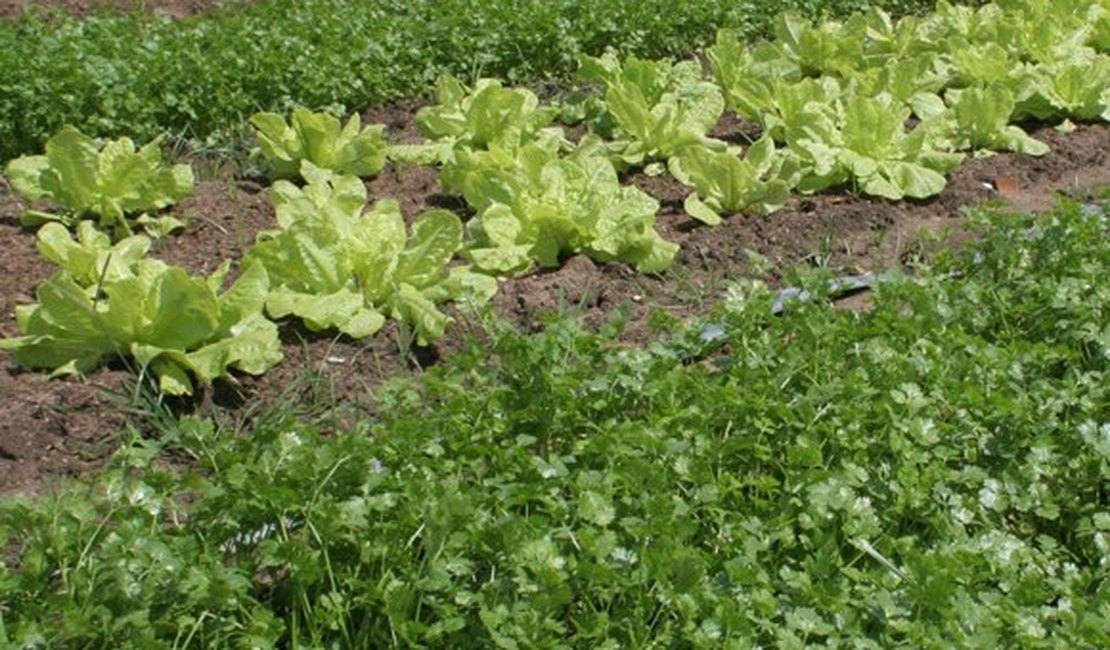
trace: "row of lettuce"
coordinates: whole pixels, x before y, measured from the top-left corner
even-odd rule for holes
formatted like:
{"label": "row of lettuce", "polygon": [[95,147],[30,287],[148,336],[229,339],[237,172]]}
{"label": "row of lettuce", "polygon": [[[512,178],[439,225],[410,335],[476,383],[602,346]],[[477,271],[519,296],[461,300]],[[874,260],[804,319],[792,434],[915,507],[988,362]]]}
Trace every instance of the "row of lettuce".
{"label": "row of lettuce", "polygon": [[247,116],[262,110],[286,113],[294,106],[331,107],[340,112],[425,96],[431,83],[442,73],[465,77],[492,76],[523,84],[570,76],[581,54],[598,54],[608,47],[647,58],[672,57],[708,44],[717,26],[738,29],[748,38],[765,37],[770,19],[778,12],[795,9],[808,16],[843,15],[875,5],[898,14],[927,11],[933,0],[686,0],[678,12],[670,1],[490,0],[478,3],[461,0],[379,0],[372,2],[239,0],[219,3],[223,10],[179,20],[163,14],[99,15],[81,19],[37,7],[18,20],[0,20],[0,160],[38,151],[65,123],[102,138],[126,135],[147,141],[163,131],[219,149],[237,142]]}
{"label": "row of lettuce", "polygon": [[[62,270],[38,288],[38,303],[16,309],[21,336],[0,341],[22,365],[64,373],[86,373],[110,356],[130,356],[170,394],[191,393],[191,376],[206,384],[234,369],[258,374],[282,360],[275,318],[298,317],[312,330],[336,330],[357,339],[375,334],[391,317],[412,330],[418,345],[439,339],[451,320],[441,307],[480,308],[497,292],[497,278],[553,266],[570,253],[629,264],[644,272],[661,272],[672,264],[678,248],[654,228],[660,202],[640,189],[620,183],[620,173],[632,169],[671,174],[692,189],[684,205],[690,216],[711,225],[736,212],[774,212],[792,193],[847,187],[888,199],[935,196],[968,150],[978,156],[1005,149],[1039,156],[1048,149],[1011,122],[1022,120],[1107,120],[1110,116],[1109,8],[1106,0],[1066,3],[1005,0],[976,10],[942,3],[930,16],[894,21],[877,9],[841,22],[812,23],[786,13],[775,24],[776,39],[747,49],[734,32],[723,30],[706,53],[712,76],[696,62],[583,56],[579,73],[587,88],[546,106],[530,91],[486,78],[469,87],[449,76],[437,82],[437,104],[419,110],[415,121],[426,139],[418,144],[390,144],[383,127],[296,108],[289,117],[263,112],[252,117],[261,156],[276,181],[270,190],[278,228],[262,232],[240,263],[238,279],[224,292],[230,262],[205,279],[146,256],[151,240],[133,228],[163,235],[181,224],[146,212],[172,204],[193,190],[188,165],[162,166],[157,142],[138,149],[126,137],[103,146],[69,126],[47,142],[45,155],[20,157],[6,167],[13,187],[30,200],[49,198],[68,212],[27,211],[25,222],[42,225],[38,249]],[[395,200],[378,200],[369,210],[363,177],[377,175],[389,161],[437,165],[443,190],[462,196],[473,213],[466,223],[452,212],[436,209],[414,217],[410,232]],[[745,149],[711,136],[727,109],[757,124],[761,135]],[[564,123],[585,122],[587,134],[572,142]]]}

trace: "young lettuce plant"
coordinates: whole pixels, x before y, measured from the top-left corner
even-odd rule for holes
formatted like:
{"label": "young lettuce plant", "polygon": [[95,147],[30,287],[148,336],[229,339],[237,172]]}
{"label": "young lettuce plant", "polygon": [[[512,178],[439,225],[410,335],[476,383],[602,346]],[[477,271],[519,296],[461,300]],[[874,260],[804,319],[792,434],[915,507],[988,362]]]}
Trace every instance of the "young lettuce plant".
{"label": "young lettuce plant", "polygon": [[[643,272],[658,272],[671,265],[678,246],[663,239],[653,227],[659,202],[637,188],[621,186],[613,163],[593,147],[585,147],[567,157],[560,157],[555,153],[533,143],[515,152],[516,164],[474,168],[468,172],[468,193],[484,207],[467,226],[475,242],[465,253],[479,268],[498,274],[521,273],[536,264],[545,267],[557,266],[561,255],[568,253],[583,253],[598,261],[623,261]],[[491,159],[486,157],[474,159],[475,165]]]}
{"label": "young lettuce plant", "polygon": [[230,368],[259,375],[283,359],[276,326],[261,314],[269,282],[264,268],[246,265],[236,282],[228,290],[220,292],[230,267],[227,261],[209,278],[191,276],[184,270],[144,256],[151,243],[144,235],[131,236],[114,244],[88,220],[78,223],[76,242],[62,225],[48,222],[38,232],[38,247],[42,255],[61,269],[36,289],[38,303],[16,307],[16,321],[23,335],[0,340],[0,348],[10,351],[21,366],[52,370],[52,376],[89,373],[108,358],[129,356],[158,379],[162,393],[185,396],[194,392],[193,378],[205,386],[219,378],[230,378]]}
{"label": "young lettuce plant", "polygon": [[429,142],[415,145],[395,145],[391,150],[391,157],[400,161],[430,164],[444,164],[450,162],[455,149],[485,150],[493,146],[514,149],[537,139],[562,141],[562,129],[549,127],[559,111],[552,107],[541,107],[537,96],[528,89],[503,87],[500,81],[493,79],[479,79],[473,88],[468,88],[455,77],[444,75],[437,80],[436,88],[437,104],[420,109],[415,116],[416,125]]}
{"label": "young lettuce plant", "polygon": [[822,76],[851,77],[857,70],[867,66],[868,60],[863,49],[867,26],[856,23],[846,24],[831,20],[824,20],[815,24],[791,12],[779,13],[772,23],[773,40],[762,43],[756,47],[756,58],[767,62],[792,78],[818,77]]}
{"label": "young lettuce plant", "polygon": [[1083,0],[1065,3],[1036,0],[1013,0],[1004,4],[994,3],[975,10],[941,3],[938,15],[948,32],[945,57],[949,59],[956,79],[953,86],[960,89],[1002,86],[1012,93],[1015,102],[1011,122],[1032,118],[1042,120],[1064,119],[1094,120],[1110,118],[1110,61],[1105,38],[1100,40],[1100,25],[1104,35],[1110,22],[1110,5],[1096,0]]}
{"label": "young lettuce plant", "polygon": [[686,184],[694,186],[696,190],[685,199],[685,209],[689,215],[709,225],[719,225],[722,216],[749,211],[768,214],[781,208],[787,201],[796,178],[798,169],[796,161],[777,153],[770,138],[764,137],[752,145],[743,159],[728,151],[716,152],[701,148],[691,148],[671,159],[669,167],[673,176]]}
{"label": "young lettuce plant", "polygon": [[849,95],[833,105],[811,102],[785,128],[786,143],[804,169],[797,188],[805,193],[853,182],[863,193],[895,200],[907,197],[922,198],[938,194],[946,184],[945,175],[963,160],[962,154],[946,152],[934,147],[935,130],[919,127],[908,133],[904,125],[911,112],[887,94],[873,97]]}
{"label": "young lettuce plant", "polygon": [[194,188],[194,178],[191,168],[187,164],[163,165],[158,138],[137,150],[133,141],[126,137],[100,144],[71,126],[66,126],[47,141],[44,155],[23,156],[9,162],[5,172],[13,187],[27,200],[49,199],[60,208],[59,213],[28,209],[22,216],[22,223],[33,226],[55,221],[70,227],[86,219],[95,218],[100,227],[113,231],[121,237],[132,235],[132,223],[138,224],[155,236],[165,235],[183,225],[171,216],[152,217],[147,213],[164,208],[191,194]]}
{"label": "young lettuce plant", "polygon": [[1063,118],[1085,121],[1110,121],[1110,56],[1086,49],[1076,52],[1072,58],[1040,65],[1033,69],[1015,94],[1014,121],[1030,118],[1041,120],[1057,120]]}
{"label": "young lettuce plant", "polygon": [[440,169],[440,182],[444,191],[461,195],[474,212],[480,213],[494,203],[511,204],[518,195],[529,190],[529,178],[536,176],[545,164],[559,155],[561,148],[558,142],[548,139],[540,139],[517,148],[504,148],[494,143],[486,150],[458,149],[447,164]]}
{"label": "young lettuce plant", "polygon": [[315,166],[336,172],[361,177],[373,176],[382,170],[385,164],[388,147],[383,135],[385,126],[381,125],[369,125],[363,128],[357,114],[352,115],[344,126],[335,116],[298,107],[293,109],[288,124],[283,116],[266,112],[254,114],[249,120],[255,128],[259,147],[255,150],[263,155],[272,178],[289,178],[298,175],[302,161],[309,161]]}
{"label": "young lettuce plant", "polygon": [[851,92],[870,97],[885,93],[903,105],[910,108],[914,117],[920,120],[926,120],[936,117],[945,111],[946,107],[939,93],[950,83],[950,77],[937,58],[927,55],[900,59],[892,59],[881,67],[871,68],[862,72],[850,82]]}
{"label": "young lettuce plant", "polygon": [[632,165],[665,160],[692,146],[724,151],[726,144],[707,135],[717,123],[726,107],[720,88],[703,77],[700,66],[696,61],[649,61],[630,57],[622,63],[614,54],[608,53],[600,57],[582,56],[578,75],[583,81],[600,84],[604,89],[604,101],[615,129],[613,133],[599,133],[603,138],[616,140],[608,145],[611,157],[618,163]]}
{"label": "young lettuce plant", "polygon": [[1019,127],[1009,124],[1015,107],[1014,95],[1009,89],[1001,85],[993,85],[985,88],[969,88],[949,91],[946,95],[950,108],[944,124],[953,147],[957,149],[972,149],[979,155],[990,155],[998,151],[1011,151],[1037,156],[1048,154],[1049,146],[1031,137]]}
{"label": "young lettuce plant", "polygon": [[876,7],[872,7],[849,18],[845,23],[846,32],[854,37],[858,35],[863,55],[855,68],[859,70],[885,66],[892,61],[896,61],[919,58],[933,58],[940,50],[942,45],[931,31],[928,22],[912,14],[893,19],[886,11]]}
{"label": "young lettuce plant", "polygon": [[719,30],[715,45],[707,49],[706,54],[717,83],[723,92],[727,107],[742,117],[756,122],[763,127],[764,134],[779,142],[785,142],[785,126],[796,121],[795,115],[805,110],[810,103],[831,104],[845,95],[841,83],[833,77],[802,78],[788,68],[781,69],[776,60],[762,61],[755,58],[760,50],[750,51],[736,32],[729,30]]}
{"label": "young lettuce plant", "polygon": [[306,163],[301,173],[309,182],[303,190],[283,180],[275,184],[271,192],[281,228],[259,234],[258,240],[245,256],[246,263],[256,263],[268,270],[272,285],[265,306],[271,317],[297,316],[313,331],[334,328],[356,339],[372,335],[384,325],[387,316],[413,327],[419,346],[441,338],[451,319],[436,306],[447,301],[474,307],[487,302],[497,290],[496,279],[450,262],[462,246],[463,226],[457,215],[444,210],[433,210],[416,217],[409,237],[397,201],[384,199],[365,213],[366,189],[356,177],[335,175]]}

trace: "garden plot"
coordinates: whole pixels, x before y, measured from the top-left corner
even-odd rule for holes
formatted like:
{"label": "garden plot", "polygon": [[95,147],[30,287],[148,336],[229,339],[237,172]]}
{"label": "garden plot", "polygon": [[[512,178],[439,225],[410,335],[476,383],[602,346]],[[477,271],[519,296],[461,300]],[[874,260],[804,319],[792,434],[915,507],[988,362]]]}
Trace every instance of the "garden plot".
{"label": "garden plot", "polygon": [[[335,157],[312,162],[369,177],[365,183],[341,181],[361,201],[395,200],[403,216],[433,211],[440,223],[468,221],[465,256],[481,271],[502,276],[492,312],[537,329],[542,312],[570,308],[594,325],[623,305],[628,311],[627,341],[645,341],[653,313],[662,309],[678,319],[706,311],[729,279],[753,273],[779,283],[784,270],[803,262],[844,274],[888,271],[927,256],[940,231],[959,232],[961,207],[996,198],[1020,209],[1050,208],[1053,193],[1092,195],[1106,182],[1106,126],[1093,120],[1106,110],[1097,80],[1105,73],[1104,56],[1084,45],[1070,58],[1036,37],[1005,44],[1037,61],[988,84],[983,78],[995,69],[961,55],[959,47],[1000,48],[997,33],[965,30],[969,12],[949,7],[943,16],[894,24],[881,12],[817,26],[787,15],[776,22],[777,39],[748,52],[731,32],[723,30],[707,53],[712,80],[695,63],[583,57],[580,78],[594,89],[540,106],[531,92],[484,79],[472,88],[441,77],[435,106],[406,104],[365,113],[363,123],[389,125],[389,164],[378,127],[359,145],[374,163],[347,168]],[[224,370],[199,374],[202,406],[235,410],[292,397],[284,390],[314,376],[294,399],[327,397],[358,411],[373,406],[373,388],[384,378],[435,363],[467,336],[483,330],[478,316],[407,299],[322,319],[311,314],[313,297],[300,292],[266,305],[272,316],[299,315],[280,324],[283,363],[265,375],[206,385]],[[41,375],[12,367],[0,380],[10,384],[3,452],[11,486],[27,484],[41,471],[79,467],[103,453],[95,444],[120,422],[115,396],[133,400],[124,358],[84,380],[44,382]],[[183,232],[155,241],[150,255],[195,275],[212,275],[225,259],[242,260],[259,236],[284,218],[268,198],[265,179],[234,166],[207,172],[195,191],[153,221],[129,224],[117,207],[100,221],[121,233],[156,224],[186,223]],[[0,206],[7,249],[0,305],[9,311],[30,301],[51,270],[35,252],[34,235],[22,224],[33,205],[10,192],[38,173],[40,161],[10,165],[11,182]],[[280,114],[254,117],[271,176],[297,176],[299,158],[321,148],[297,150],[297,132],[326,133],[322,116],[295,111],[288,126]],[[190,392],[191,380],[154,352],[147,353],[165,391]],[[574,231],[579,208],[585,220],[607,211],[625,220],[620,229]],[[982,10],[982,22],[1020,28],[1012,15]],[[1073,16],[1056,27],[1098,43]],[[559,195],[570,182],[601,183],[581,196]],[[886,55],[895,50],[915,55],[895,66]],[[1058,129],[1032,120],[1077,119]],[[1007,123],[1010,115],[1024,118],[1030,134]],[[9,320],[0,332],[11,338],[21,332]],[[518,170],[545,162],[530,180]],[[555,119],[584,125],[563,133]],[[525,223],[540,210],[547,225]],[[1095,85],[1079,74],[1089,62]],[[275,198],[301,192],[289,184]],[[939,28],[950,41],[929,40]],[[958,168],[965,149],[977,153]],[[1057,73],[1072,81],[1052,82]]]}
{"label": "garden plot", "polygon": [[[681,208],[686,188],[667,176],[632,175],[627,179],[661,201],[658,225],[666,238],[681,244],[677,265],[663,274],[643,276],[624,264],[599,264],[579,255],[560,267],[504,282],[494,302],[495,312],[527,327],[540,327],[543,312],[569,310],[598,325],[623,304],[629,308],[625,337],[631,342],[647,340],[651,312],[660,308],[680,318],[706,312],[718,299],[725,281],[753,273],[779,285],[783,271],[797,264],[822,264],[837,273],[882,272],[928,255],[946,235],[962,237],[963,206],[998,200],[1023,210],[1052,208],[1057,194],[1084,196],[1110,181],[1110,163],[1106,156],[1110,127],[1085,124],[1070,134],[1046,126],[1030,132],[1053,148],[1044,158],[1005,154],[968,163],[952,174],[947,188],[939,196],[920,202],[875,200],[843,193],[794,196],[784,209],[771,215],[733,218],[711,228],[692,220]],[[114,431],[126,420],[112,394],[126,396],[131,373],[112,365],[87,379],[46,380],[44,375],[14,368],[10,360],[0,380],[6,399],[0,419],[0,489],[33,489],[52,476],[88,470],[113,449]],[[308,331],[290,322],[282,327],[284,362],[261,378],[242,377],[240,386],[224,386],[212,396],[217,407],[247,412],[290,397],[286,391],[299,385],[292,397],[310,405],[323,393],[357,411],[373,405],[373,388],[384,379],[436,362],[482,326],[464,320],[448,330],[446,338],[427,348],[404,348],[395,325],[387,325],[381,335],[361,341]],[[170,211],[188,224],[184,232],[156,245],[153,254],[194,273],[211,273],[222,258],[239,258],[254,240],[256,232],[273,226],[273,210],[261,187],[250,181],[228,178],[199,181],[196,193]],[[34,287],[54,271],[35,251],[34,233],[19,226],[20,203],[7,192],[0,196],[0,243],[7,253],[0,262],[0,306],[7,312],[34,297]],[[464,209],[459,199],[441,193],[436,172],[423,166],[396,164],[366,184],[371,196],[398,197],[407,215],[434,208]],[[403,108],[394,113],[374,111],[365,120],[411,124],[412,111]],[[17,335],[14,321],[4,320],[0,334]]]}

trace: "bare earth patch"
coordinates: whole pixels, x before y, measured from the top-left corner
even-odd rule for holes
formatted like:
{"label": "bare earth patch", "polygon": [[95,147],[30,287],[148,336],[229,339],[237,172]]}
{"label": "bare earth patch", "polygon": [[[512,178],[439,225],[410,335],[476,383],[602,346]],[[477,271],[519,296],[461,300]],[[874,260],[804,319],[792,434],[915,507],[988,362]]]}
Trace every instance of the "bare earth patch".
{"label": "bare earth patch", "polygon": [[[504,281],[493,310],[528,329],[541,328],[541,314],[555,309],[574,309],[589,325],[604,322],[622,305],[629,309],[628,344],[646,340],[651,311],[661,309],[681,319],[705,312],[717,301],[727,280],[751,274],[749,250],[772,263],[764,278],[777,285],[785,268],[815,262],[845,273],[888,270],[931,250],[939,232],[959,235],[963,221],[961,207],[999,199],[1022,211],[1050,208],[1057,193],[1083,196],[1110,182],[1110,125],[1081,125],[1073,133],[1062,133],[1048,127],[1031,130],[1034,136],[1049,143],[1053,151],[1042,158],[1007,154],[967,162],[953,174],[944,193],[927,201],[888,202],[840,192],[794,197],[785,209],[767,217],[736,215],[713,229],[690,219],[681,208],[687,190],[668,176],[649,177],[639,173],[626,178],[662,201],[658,224],[663,236],[682,245],[676,266],[662,275],[642,275],[621,264],[597,264],[582,256],[569,259],[561,268]],[[132,375],[119,363],[89,377],[48,380],[44,374],[19,369],[8,353],[0,354],[0,492],[44,490],[57,476],[84,474],[102,463],[114,446],[115,434],[128,421],[116,395],[128,394]],[[416,372],[460,347],[470,334],[481,336],[481,325],[459,314],[446,339],[428,349],[411,349],[401,343],[398,328],[392,323],[376,336],[360,341],[312,333],[289,321],[282,325],[285,362],[261,378],[243,377],[237,385],[219,385],[183,409],[199,409],[241,421],[268,404],[295,402],[308,406],[322,395],[337,401],[353,415],[373,408],[375,387],[387,378]],[[196,194],[174,207],[171,213],[189,223],[185,232],[155,245],[153,254],[196,273],[210,273],[223,259],[240,257],[260,229],[273,227],[273,212],[261,185],[228,174],[198,183]],[[18,225],[23,205],[0,183],[0,335],[18,335],[11,310],[33,300],[35,286],[54,271],[36,252],[34,232]],[[437,175],[431,168],[392,164],[367,184],[372,199],[397,198],[408,218],[435,206],[468,214],[461,200],[441,193]],[[412,138],[412,104],[366,112],[363,121],[387,123],[395,137]],[[717,135],[728,137],[742,127],[726,120]],[[857,307],[866,307],[866,298],[855,298]]]}

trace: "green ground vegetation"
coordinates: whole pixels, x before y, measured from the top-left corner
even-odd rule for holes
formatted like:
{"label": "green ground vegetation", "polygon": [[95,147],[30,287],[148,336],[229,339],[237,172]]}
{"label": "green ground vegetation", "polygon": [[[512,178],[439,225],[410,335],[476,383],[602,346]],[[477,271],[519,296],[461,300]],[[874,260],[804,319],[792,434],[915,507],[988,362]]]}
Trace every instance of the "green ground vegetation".
{"label": "green ground vegetation", "polygon": [[[770,315],[774,293],[755,281],[736,281],[712,316],[684,324],[660,317],[655,341],[637,346],[618,344],[619,320],[595,332],[580,328],[571,314],[552,315],[542,333],[524,336],[498,323],[449,363],[380,389],[378,409],[342,426],[325,399],[316,414],[274,409],[258,415],[250,429],[194,416],[164,419],[160,438],[134,436],[103,473],[34,501],[7,499],[0,507],[0,646],[21,648],[110,647],[745,648],[753,647],[1090,648],[1110,646],[1110,595],[1107,591],[1110,457],[1110,321],[1110,237],[1106,205],[1070,203],[1043,217],[974,211],[979,240],[879,286],[872,310],[834,310],[821,301],[791,303],[781,317]],[[818,296],[828,277],[809,269],[791,279]]]}
{"label": "green ground vegetation", "polygon": [[102,14],[79,20],[58,12],[35,11],[18,20],[0,21],[0,160],[41,150],[42,144],[66,123],[97,137],[129,135],[145,142],[164,132],[203,148],[221,146],[239,136],[248,117],[259,110],[285,113],[297,105],[343,113],[393,101],[423,97],[439,74],[499,77],[520,85],[565,77],[576,70],[579,54],[599,54],[607,48],[648,58],[681,55],[712,42],[718,27],[729,27],[753,38],[767,35],[771,17],[783,10],[796,10],[809,17],[846,14],[875,5],[897,14],[928,11],[934,3],[926,0],[790,0],[726,2],[719,0],[685,0],[680,9],[666,0],[582,2],[578,0],[530,1],[491,0],[487,2],[386,0],[376,2],[262,1],[181,20],[162,15]]}

